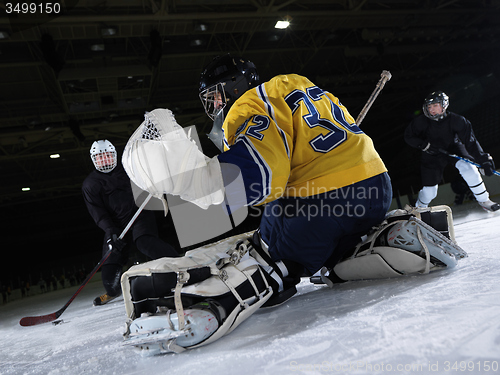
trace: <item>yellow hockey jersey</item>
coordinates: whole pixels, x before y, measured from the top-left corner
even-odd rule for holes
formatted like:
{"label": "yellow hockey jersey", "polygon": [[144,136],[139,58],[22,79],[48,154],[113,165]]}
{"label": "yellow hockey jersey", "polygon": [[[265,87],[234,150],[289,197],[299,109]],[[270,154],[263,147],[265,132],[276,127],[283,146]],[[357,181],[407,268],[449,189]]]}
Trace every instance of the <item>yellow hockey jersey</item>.
{"label": "yellow hockey jersey", "polygon": [[225,152],[218,156],[220,161],[237,165],[242,173],[249,205],[260,205],[282,197],[306,197],[331,191],[369,178],[387,171],[386,167],[376,151],[370,138],[361,131],[348,111],[334,95],[319,88],[306,78],[295,74],[277,76],[242,95],[232,106],[223,124]]}

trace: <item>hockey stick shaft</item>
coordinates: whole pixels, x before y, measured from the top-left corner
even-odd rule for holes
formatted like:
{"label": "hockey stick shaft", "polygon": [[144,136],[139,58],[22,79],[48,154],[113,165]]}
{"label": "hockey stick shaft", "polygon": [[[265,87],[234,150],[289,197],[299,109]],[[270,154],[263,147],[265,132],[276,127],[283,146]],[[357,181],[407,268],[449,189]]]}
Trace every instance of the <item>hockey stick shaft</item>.
{"label": "hockey stick shaft", "polygon": [[[77,290],[61,309],[53,313],[39,316],[23,317],[19,322],[21,326],[31,326],[53,321],[57,319],[68,307],[76,297],[100,268],[104,264],[111,254],[113,250],[110,248],[82,283]],[[122,239],[126,234],[153,195],[149,194],[134,215],[120,235],[119,238]]]}
{"label": "hockey stick shaft", "polygon": [[[469,159],[459,156],[455,154],[451,154],[444,150],[440,149],[439,151],[442,153],[446,154],[446,155],[466,162],[475,166],[479,168],[482,168],[480,164],[476,163]],[[500,172],[493,170],[493,174],[499,176],[500,176]]]}
{"label": "hockey stick shaft", "polygon": [[390,80],[392,76],[390,72],[385,70],[383,70],[381,74],[381,78],[377,84],[376,87],[358,116],[356,120],[356,125],[360,125],[373,103],[380,93],[384,86],[386,82]]}

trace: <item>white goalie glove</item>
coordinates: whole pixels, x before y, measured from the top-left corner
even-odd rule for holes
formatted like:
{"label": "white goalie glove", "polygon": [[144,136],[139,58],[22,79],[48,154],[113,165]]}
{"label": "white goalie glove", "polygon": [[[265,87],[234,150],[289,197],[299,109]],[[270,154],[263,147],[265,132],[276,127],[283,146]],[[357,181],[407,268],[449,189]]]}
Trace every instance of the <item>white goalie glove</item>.
{"label": "white goalie glove", "polygon": [[128,141],[124,151],[122,161],[124,168],[131,180],[141,188],[158,197],[164,194],[179,195],[182,199],[192,202],[205,210],[209,205],[222,203],[224,199],[224,188],[220,166],[217,158],[209,159],[198,148],[194,141],[190,140],[182,128],[176,121],[171,111],[167,109],[156,109],[145,114],[145,119]]}

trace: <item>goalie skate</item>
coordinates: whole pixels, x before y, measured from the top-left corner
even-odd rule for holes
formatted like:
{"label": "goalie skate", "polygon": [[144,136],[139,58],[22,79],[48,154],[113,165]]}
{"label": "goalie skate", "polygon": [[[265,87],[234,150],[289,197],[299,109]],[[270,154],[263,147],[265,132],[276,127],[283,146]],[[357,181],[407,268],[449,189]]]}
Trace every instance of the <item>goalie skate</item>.
{"label": "goalie skate", "polygon": [[[455,243],[418,218],[410,218],[407,222],[395,226],[388,234],[386,240],[390,245],[414,252],[423,257],[427,256],[425,247],[427,247],[430,254],[436,261],[442,263],[451,269],[456,266],[458,260],[467,257],[467,253]],[[421,238],[419,238],[419,231],[421,234]]]}
{"label": "goalie skate", "polygon": [[[412,209],[406,206],[406,210],[395,212],[388,216],[388,224],[396,222],[387,232],[387,234],[379,236],[379,244],[388,246],[401,248],[425,257],[428,251],[438,265],[441,263],[450,268],[455,267],[458,260],[468,256],[466,252],[456,243],[454,234],[451,210],[448,206],[434,206],[436,207]],[[397,220],[405,217],[405,213],[411,215],[407,220]],[[384,232],[384,230],[379,230],[378,233]]]}
{"label": "goalie skate", "polygon": [[179,325],[177,313],[170,314],[171,310],[166,313],[158,313],[153,315],[145,314],[131,323],[129,327],[129,332],[123,345],[134,346],[144,356],[149,356],[173,352],[182,352],[184,348],[203,341],[213,334],[219,326],[218,320],[212,312],[199,309],[193,309],[189,310],[185,310],[184,318],[186,322],[184,329],[179,330]]}
{"label": "goalie skate", "polygon": [[[342,280],[354,280],[387,278],[413,274],[425,274],[442,269],[455,267],[459,259],[467,257],[467,253],[457,245],[454,239],[453,224],[449,207],[443,206],[438,206],[424,209],[416,209],[396,210],[390,213],[382,224],[368,235],[365,240],[359,243],[351,255],[337,264],[333,269],[335,275]],[[326,284],[333,287],[333,280],[327,275],[328,270],[322,269],[320,274],[311,277],[311,282],[318,284]]]}

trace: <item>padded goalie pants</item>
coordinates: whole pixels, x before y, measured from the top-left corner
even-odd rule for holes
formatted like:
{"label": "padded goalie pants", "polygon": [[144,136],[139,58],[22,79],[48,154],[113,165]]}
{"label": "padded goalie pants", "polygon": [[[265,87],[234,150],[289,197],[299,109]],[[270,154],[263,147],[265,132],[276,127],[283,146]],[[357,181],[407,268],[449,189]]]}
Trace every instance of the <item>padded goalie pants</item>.
{"label": "padded goalie pants", "polygon": [[350,250],[360,241],[361,237],[373,227],[381,223],[384,219],[392,201],[392,187],[388,173],[384,173],[351,185],[322,194],[305,198],[281,198],[266,205],[259,230],[262,239],[267,246],[273,261],[290,260],[303,265],[308,273],[313,274],[324,266],[331,268]]}

